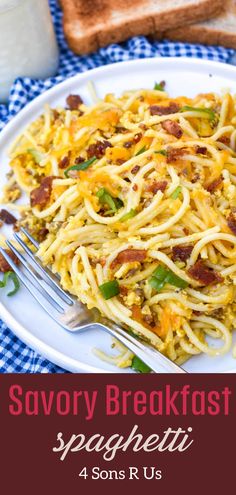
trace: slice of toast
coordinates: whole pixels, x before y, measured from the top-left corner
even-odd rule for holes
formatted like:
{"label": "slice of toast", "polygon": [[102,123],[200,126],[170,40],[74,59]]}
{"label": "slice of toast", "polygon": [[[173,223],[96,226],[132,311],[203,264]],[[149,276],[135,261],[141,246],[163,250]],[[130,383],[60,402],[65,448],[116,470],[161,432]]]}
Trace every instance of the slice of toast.
{"label": "slice of toast", "polygon": [[180,41],[218,45],[236,49],[236,0],[224,0],[222,13],[215,18],[210,20],[172,30],[172,29],[165,32],[162,36],[171,39]]}
{"label": "slice of toast", "polygon": [[96,50],[99,48],[111,43],[121,42],[132,36],[153,34],[156,32],[162,32],[180,26],[197,21],[208,19],[212,16],[216,15],[220,12],[222,0],[60,0],[64,14],[64,29],[66,38],[71,49],[79,54],[86,54]]}

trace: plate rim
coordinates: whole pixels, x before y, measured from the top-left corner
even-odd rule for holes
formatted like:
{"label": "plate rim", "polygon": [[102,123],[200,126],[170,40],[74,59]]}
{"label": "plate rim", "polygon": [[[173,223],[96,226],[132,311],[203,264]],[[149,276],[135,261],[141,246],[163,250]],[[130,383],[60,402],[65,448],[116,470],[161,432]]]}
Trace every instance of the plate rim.
{"label": "plate rim", "polygon": [[[40,94],[25,105],[5,126],[0,134],[0,147],[5,138],[12,131],[14,132],[18,124],[30,111],[32,107],[35,112],[43,100],[48,98],[52,95],[60,94],[61,90],[66,92],[66,89],[71,86],[77,81],[81,83],[91,75],[91,79],[95,76],[114,69],[119,70],[120,67],[128,66],[156,64],[164,65],[168,62],[169,65],[175,65],[176,70],[180,71],[184,69],[191,70],[191,66],[198,66],[210,72],[214,69],[218,72],[228,73],[229,74],[236,73],[236,67],[223,62],[209,60],[192,57],[163,57],[153,57],[123,61],[105,65],[84,71],[69,77],[53,86]],[[119,374],[119,369],[116,371],[108,370],[87,364],[64,354],[34,335],[17,320],[4,305],[1,301],[0,304],[0,316],[3,321],[16,336],[24,343],[51,362],[67,371],[84,373]],[[236,373],[236,369],[221,371],[220,374],[229,373]],[[194,374],[202,373],[200,372],[189,372]],[[212,372],[205,372],[210,374]]]}

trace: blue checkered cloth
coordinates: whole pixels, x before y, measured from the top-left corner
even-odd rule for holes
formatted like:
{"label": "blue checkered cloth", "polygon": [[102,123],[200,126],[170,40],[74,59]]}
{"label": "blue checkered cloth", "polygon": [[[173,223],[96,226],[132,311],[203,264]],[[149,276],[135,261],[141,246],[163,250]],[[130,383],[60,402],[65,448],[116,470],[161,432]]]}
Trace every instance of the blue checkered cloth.
{"label": "blue checkered cloth", "polygon": [[[127,42],[120,44],[113,44],[99,50],[99,51],[88,56],[77,56],[69,50],[64,37],[62,26],[62,13],[58,5],[57,0],[50,0],[50,5],[58,41],[60,52],[60,64],[57,76],[44,81],[27,78],[20,78],[15,81],[12,87],[8,106],[0,105],[0,129],[30,101],[44,91],[65,79],[79,73],[104,65],[132,59],[152,57],[173,56],[178,57],[185,56],[201,58],[227,63],[235,51],[221,47],[175,43],[166,40],[159,42],[151,42],[146,38],[142,36],[131,38]],[[49,362],[27,346],[15,336],[7,326],[0,319],[0,372],[5,373],[63,373],[66,371]]]}

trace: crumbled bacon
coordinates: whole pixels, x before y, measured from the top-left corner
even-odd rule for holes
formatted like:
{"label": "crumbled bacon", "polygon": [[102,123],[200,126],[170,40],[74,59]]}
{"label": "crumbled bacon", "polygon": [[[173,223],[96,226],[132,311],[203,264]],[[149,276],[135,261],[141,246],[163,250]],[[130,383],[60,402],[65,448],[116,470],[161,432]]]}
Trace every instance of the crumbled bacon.
{"label": "crumbled bacon", "polygon": [[54,176],[50,176],[42,179],[40,186],[31,191],[30,196],[30,203],[32,207],[38,205],[42,207],[46,205],[50,198],[52,190],[52,183],[55,178]]}
{"label": "crumbled bacon", "polygon": [[172,135],[179,139],[180,138],[182,137],[183,133],[183,132],[179,124],[176,122],[168,119],[162,122],[161,121],[162,128]]}
{"label": "crumbled bacon", "polygon": [[218,138],[217,142],[218,141],[226,145],[229,145],[230,143],[230,139],[229,137],[224,135],[225,136],[220,136],[222,137]]}
{"label": "crumbled bacon", "polygon": [[124,148],[128,149],[132,147],[134,143],[133,142],[132,140],[128,140],[130,141],[126,141],[123,146],[124,146]]}
{"label": "crumbled bacon", "polygon": [[85,160],[83,157],[79,156],[77,158],[76,156],[75,163],[75,164],[79,164],[84,162]]}
{"label": "crumbled bacon", "polygon": [[125,148],[129,148],[133,146],[133,145],[138,143],[140,141],[142,137],[142,133],[139,133],[135,134],[133,138],[130,140],[125,142],[124,145]]}
{"label": "crumbled bacon", "polygon": [[125,133],[124,134],[130,131],[126,128],[121,126],[117,126],[119,127],[116,127],[116,132],[123,133],[121,134]]}
{"label": "crumbled bacon", "polygon": [[104,155],[107,148],[112,146],[110,142],[106,140],[102,140],[104,141],[97,141],[97,142],[90,145],[87,149],[88,158],[91,158],[95,156],[98,159],[102,158]]}
{"label": "crumbled bacon", "polygon": [[147,185],[146,190],[146,191],[151,192],[154,194],[155,194],[160,190],[162,192],[164,192],[167,186],[168,182],[164,180],[162,181],[156,181],[154,180],[151,184]]}
{"label": "crumbled bacon", "polygon": [[128,293],[128,288],[122,285],[121,287],[120,285],[120,293],[122,296],[126,296]]}
{"label": "crumbled bacon", "polygon": [[184,148],[176,148],[168,147],[167,152],[167,163],[171,163],[176,161],[182,156],[186,153],[186,149]]}
{"label": "crumbled bacon", "polygon": [[159,87],[160,85],[163,90],[164,90],[166,85],[166,81],[164,80],[163,80],[159,82]]}
{"label": "crumbled bacon", "polygon": [[178,112],[180,108],[178,104],[174,102],[172,102],[167,106],[155,105],[151,105],[149,108],[151,115],[159,115],[159,116],[163,115],[167,115],[171,114],[176,113]]}
{"label": "crumbled bacon", "polygon": [[201,283],[201,285],[208,286],[206,285],[214,284],[224,281],[220,274],[215,271],[211,269],[201,260],[198,260],[188,271],[189,275],[194,279]]}
{"label": "crumbled bacon", "polygon": [[126,249],[118,254],[114,261],[113,261],[111,266],[112,268],[119,264],[129,263],[132,262],[141,262],[145,260],[147,255],[147,251],[146,250],[132,249]]}
{"label": "crumbled bacon", "polygon": [[6,210],[4,209],[3,208],[0,212],[0,220],[2,220],[5,224],[12,225],[16,223],[17,219],[11,214]]}
{"label": "crumbled bacon", "polygon": [[138,186],[139,185],[135,184],[132,186],[132,189],[136,192],[138,190]]}
{"label": "crumbled bacon", "polygon": [[190,256],[192,252],[193,248],[193,246],[189,245],[177,245],[179,246],[174,246],[172,249],[172,260],[175,261],[183,261],[185,262]]}
{"label": "crumbled bacon", "polygon": [[72,95],[72,94],[67,97],[66,102],[70,110],[78,110],[80,105],[84,103],[83,102],[82,98],[78,95]]}
{"label": "crumbled bacon", "polygon": [[195,183],[200,180],[200,174],[199,173],[195,173],[192,178],[191,182],[194,183]]}
{"label": "crumbled bacon", "polygon": [[140,141],[142,137],[142,133],[137,133],[134,135],[133,142],[136,144]]}
{"label": "crumbled bacon", "polygon": [[210,183],[205,187],[208,192],[213,193],[221,184],[222,186],[223,179],[221,175],[219,177]]}
{"label": "crumbled bacon", "polygon": [[60,169],[65,169],[69,166],[70,160],[68,155],[66,156],[60,160],[60,161],[58,165]]}
{"label": "crumbled bacon", "polygon": [[236,235],[236,213],[235,209],[232,209],[227,219],[227,222],[228,226],[232,232]]}
{"label": "crumbled bacon", "polygon": [[142,123],[140,125],[139,123],[139,128],[141,128],[143,130],[147,130],[148,129],[147,125],[146,125]]}
{"label": "crumbled bacon", "polygon": [[144,315],[143,317],[143,321],[148,325],[152,327],[155,327],[156,325],[154,319],[155,318],[151,315]]}
{"label": "crumbled bacon", "polygon": [[[0,272],[6,273],[4,272],[12,271],[12,269],[8,262],[7,262],[2,254],[0,254]],[[7,254],[8,254],[15,264],[19,265],[19,261],[18,259],[13,252],[9,250],[5,250]]]}
{"label": "crumbled bacon", "polygon": [[140,166],[137,165],[133,167],[131,171],[131,173],[135,175],[140,169]]}
{"label": "crumbled bacon", "polygon": [[206,155],[207,151],[207,148],[204,146],[202,146],[196,145],[195,150],[197,154],[201,154]]}
{"label": "crumbled bacon", "polygon": [[49,232],[49,230],[45,227],[44,227],[40,229],[37,235],[37,239],[39,242],[43,242],[44,241],[46,237]]}

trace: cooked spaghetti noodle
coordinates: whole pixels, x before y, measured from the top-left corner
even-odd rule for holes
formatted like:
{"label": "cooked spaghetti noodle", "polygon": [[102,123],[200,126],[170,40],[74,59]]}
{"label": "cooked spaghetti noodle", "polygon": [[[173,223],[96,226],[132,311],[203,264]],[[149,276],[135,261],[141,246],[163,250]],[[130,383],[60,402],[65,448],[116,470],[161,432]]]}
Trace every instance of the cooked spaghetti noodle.
{"label": "cooked spaghetti noodle", "polygon": [[[162,87],[152,90],[127,91],[118,99],[112,93],[88,108],[78,97],[68,97],[69,108],[53,110],[47,107],[44,114],[31,124],[12,146],[10,164],[14,173],[13,178],[23,191],[31,195],[31,206],[27,205],[25,213],[21,206],[21,222],[40,240],[39,256],[45,265],[51,265],[53,272],[60,274],[62,286],[90,308],[96,308],[109,319],[123,324],[179,364],[191,356],[202,352],[214,356],[227,352],[230,348],[235,324],[236,238],[236,101],[231,95],[201,94],[193,99],[184,97],[170,98]],[[119,366],[130,365],[132,355],[120,345],[121,354],[113,360]],[[208,337],[222,340],[221,346],[210,345]],[[9,184],[5,189],[5,198],[9,192]]]}

